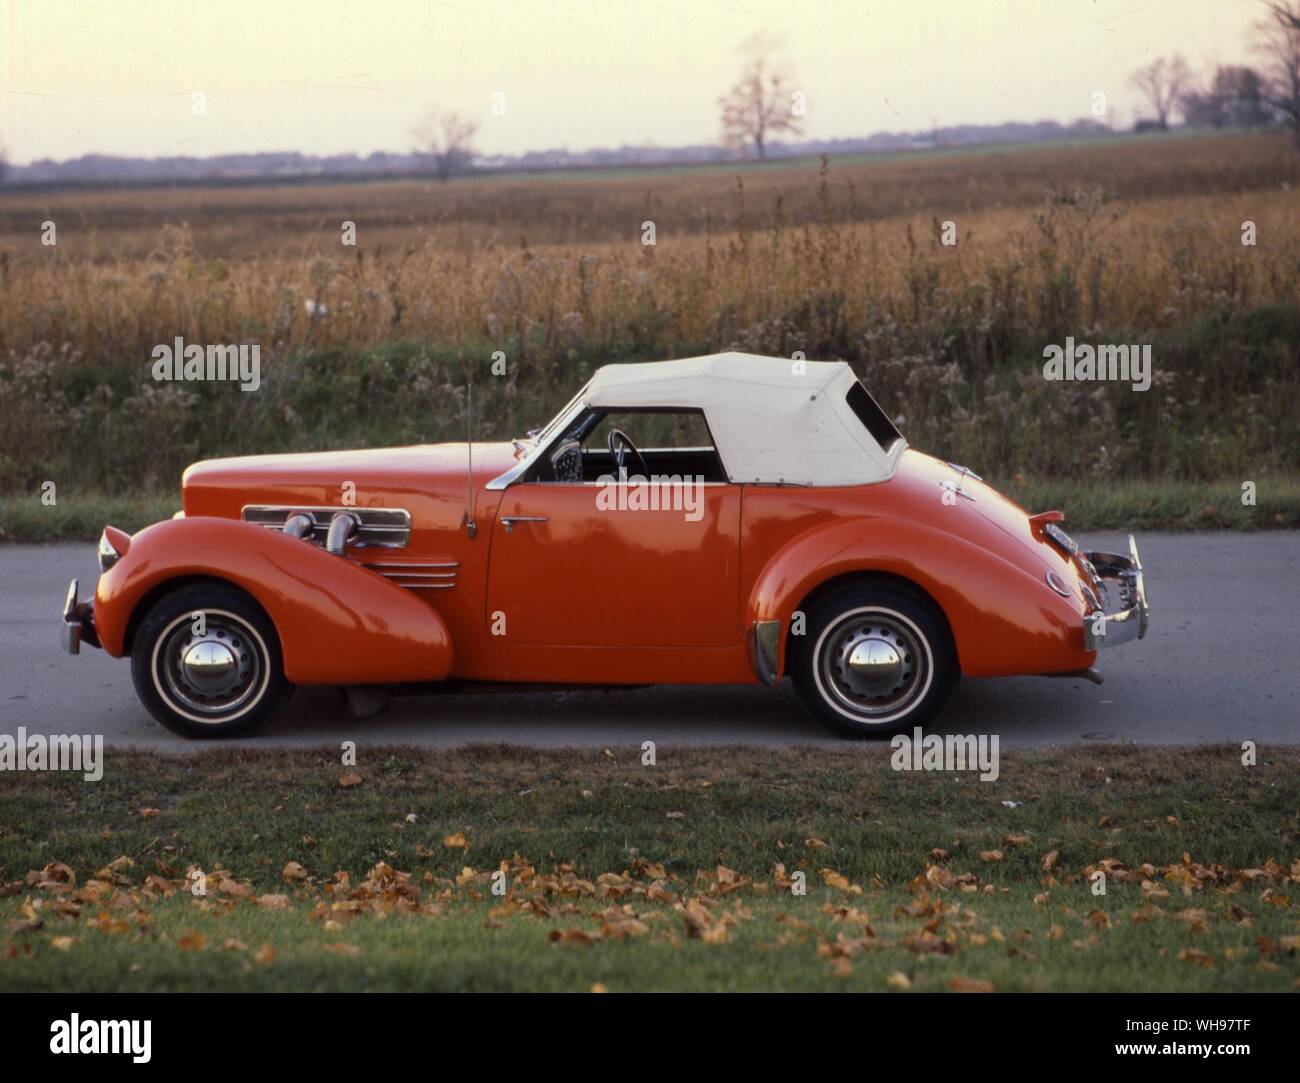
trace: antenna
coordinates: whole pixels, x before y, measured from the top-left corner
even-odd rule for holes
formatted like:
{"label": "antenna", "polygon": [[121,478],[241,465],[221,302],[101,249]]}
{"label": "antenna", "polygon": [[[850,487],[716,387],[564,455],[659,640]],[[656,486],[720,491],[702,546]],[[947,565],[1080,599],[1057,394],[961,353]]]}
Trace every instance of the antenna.
{"label": "antenna", "polygon": [[468,539],[475,540],[477,532],[477,525],[474,518],[473,480],[472,473],[472,439],[473,435],[472,392],[472,381],[467,381],[467,504],[465,516],[465,522]]}

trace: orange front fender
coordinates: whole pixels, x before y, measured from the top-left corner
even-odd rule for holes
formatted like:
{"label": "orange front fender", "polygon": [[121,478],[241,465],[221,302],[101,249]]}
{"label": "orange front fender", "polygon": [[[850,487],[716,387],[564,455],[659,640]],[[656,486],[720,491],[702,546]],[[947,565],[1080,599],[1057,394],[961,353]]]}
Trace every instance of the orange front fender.
{"label": "orange front fender", "polygon": [[419,598],[377,574],[304,541],[262,527],[228,519],[199,517],[172,520],[153,525],[133,536],[125,554],[98,581],[94,611],[96,630],[107,653],[119,657],[125,652],[128,626],[141,600],[170,581],[198,576],[223,580],[245,590],[263,607],[278,631],[287,679],[298,684],[364,684],[436,681],[445,678],[451,669],[453,653],[448,628],[437,612]]}
{"label": "orange front fender", "polygon": [[[952,631],[962,672],[973,677],[1061,672],[1089,668],[1096,655],[1083,649],[1082,603],[1075,604],[1053,593],[1041,579],[991,551],[955,535],[916,523],[867,518],[822,525],[797,537],[776,553],[756,580],[748,602],[749,621],[779,620],[787,636],[793,612],[817,586],[840,576],[866,572],[900,576],[926,591],[943,610]],[[784,672],[787,641],[783,635],[777,672]]]}

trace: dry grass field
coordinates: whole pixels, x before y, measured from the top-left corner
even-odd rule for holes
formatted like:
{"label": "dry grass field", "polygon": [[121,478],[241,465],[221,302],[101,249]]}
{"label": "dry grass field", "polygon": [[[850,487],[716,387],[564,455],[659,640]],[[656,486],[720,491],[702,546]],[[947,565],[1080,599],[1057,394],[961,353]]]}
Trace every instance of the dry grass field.
{"label": "dry grass field", "polygon": [[[900,155],[877,160],[412,182],[13,193],[0,197],[0,492],[30,492],[47,478],[106,491],[170,488],[192,458],[223,453],[436,439],[462,432],[461,389],[468,375],[482,387],[482,435],[508,435],[543,420],[596,365],[728,349],[850,360],[914,444],[1005,476],[1227,479],[1298,470],[1296,393],[1300,388],[1300,161],[1280,135],[1123,138],[1076,145]],[[150,350],[181,335],[188,343],[260,343],[263,388],[249,395],[230,385],[159,385],[150,378]],[[1089,341],[1153,344],[1153,388],[1043,381],[1042,348],[1069,335]],[[493,350],[506,352],[508,376],[487,374]],[[39,244],[44,220],[57,223],[57,246]],[[341,222],[356,222],[357,246],[340,244]],[[958,244],[940,243],[942,221],[956,224]],[[1244,221],[1255,222],[1258,244],[1242,245]],[[641,244],[644,221],[656,223],[656,245]]]}
{"label": "dry grass field", "polygon": [[1211,137],[1173,135],[1132,136],[1044,146],[923,151],[834,159],[829,190],[824,196],[816,160],[682,167],[509,175],[457,180],[259,185],[12,193],[0,198],[0,247],[16,265],[33,265],[51,256],[36,244],[41,220],[60,222],[59,257],[113,264],[168,251],[167,227],[185,225],[195,249],[204,259],[291,258],[337,255],[340,221],[355,220],[360,228],[358,247],[377,257],[417,249],[429,242],[462,253],[487,248],[639,241],[642,220],[656,219],[660,244],[692,234],[727,232],[738,224],[737,175],[745,179],[748,215],[754,223],[770,224],[778,213],[791,226],[829,211],[834,221],[874,221],[911,215],[952,218],[993,209],[1038,206],[1049,189],[1101,189],[1120,201],[1255,191],[1300,185],[1300,164],[1284,138],[1260,133]]}

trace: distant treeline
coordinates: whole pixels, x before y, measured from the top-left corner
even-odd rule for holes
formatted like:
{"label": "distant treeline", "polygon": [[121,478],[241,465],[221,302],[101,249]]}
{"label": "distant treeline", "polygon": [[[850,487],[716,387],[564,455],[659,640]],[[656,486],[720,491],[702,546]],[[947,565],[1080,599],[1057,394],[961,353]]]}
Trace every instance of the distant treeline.
{"label": "distant treeline", "polygon": [[[9,165],[3,183],[14,186],[80,185],[293,179],[346,177],[355,179],[436,174],[434,157],[423,152],[355,154],[316,156],[292,151],[195,157],[138,158],[91,154],[64,161],[42,159],[25,166]],[[908,133],[881,132],[862,138],[773,143],[767,149],[768,159],[808,157],[823,154],[848,155],[951,146],[956,147],[1006,143],[1030,143],[1108,135],[1111,130],[1096,121],[1082,120],[1066,125],[1049,120],[988,125],[965,125]],[[514,155],[475,156],[473,163],[476,172],[506,172],[696,164],[731,160],[739,155],[718,146],[706,144],[682,147],[626,146],[573,151],[561,148]]]}

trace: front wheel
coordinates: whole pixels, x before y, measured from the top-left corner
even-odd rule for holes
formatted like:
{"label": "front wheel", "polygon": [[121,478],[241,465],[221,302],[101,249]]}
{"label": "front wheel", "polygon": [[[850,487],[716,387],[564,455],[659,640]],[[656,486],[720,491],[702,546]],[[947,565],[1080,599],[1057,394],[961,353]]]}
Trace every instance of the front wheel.
{"label": "front wheel", "polygon": [[805,707],[832,732],[846,738],[885,737],[929,722],[941,711],[959,680],[960,671],[948,626],[940,611],[926,597],[900,584],[850,583],[834,589],[816,602],[806,615],[806,636],[790,638],[791,676]]}
{"label": "front wheel", "polygon": [[133,681],[141,701],[159,723],[173,732],[193,738],[246,736],[270,722],[286,705],[295,687],[285,679],[279,642],[274,626],[259,606],[245,592],[219,583],[184,586],[164,596],[149,609],[134,638],[131,657]]}

